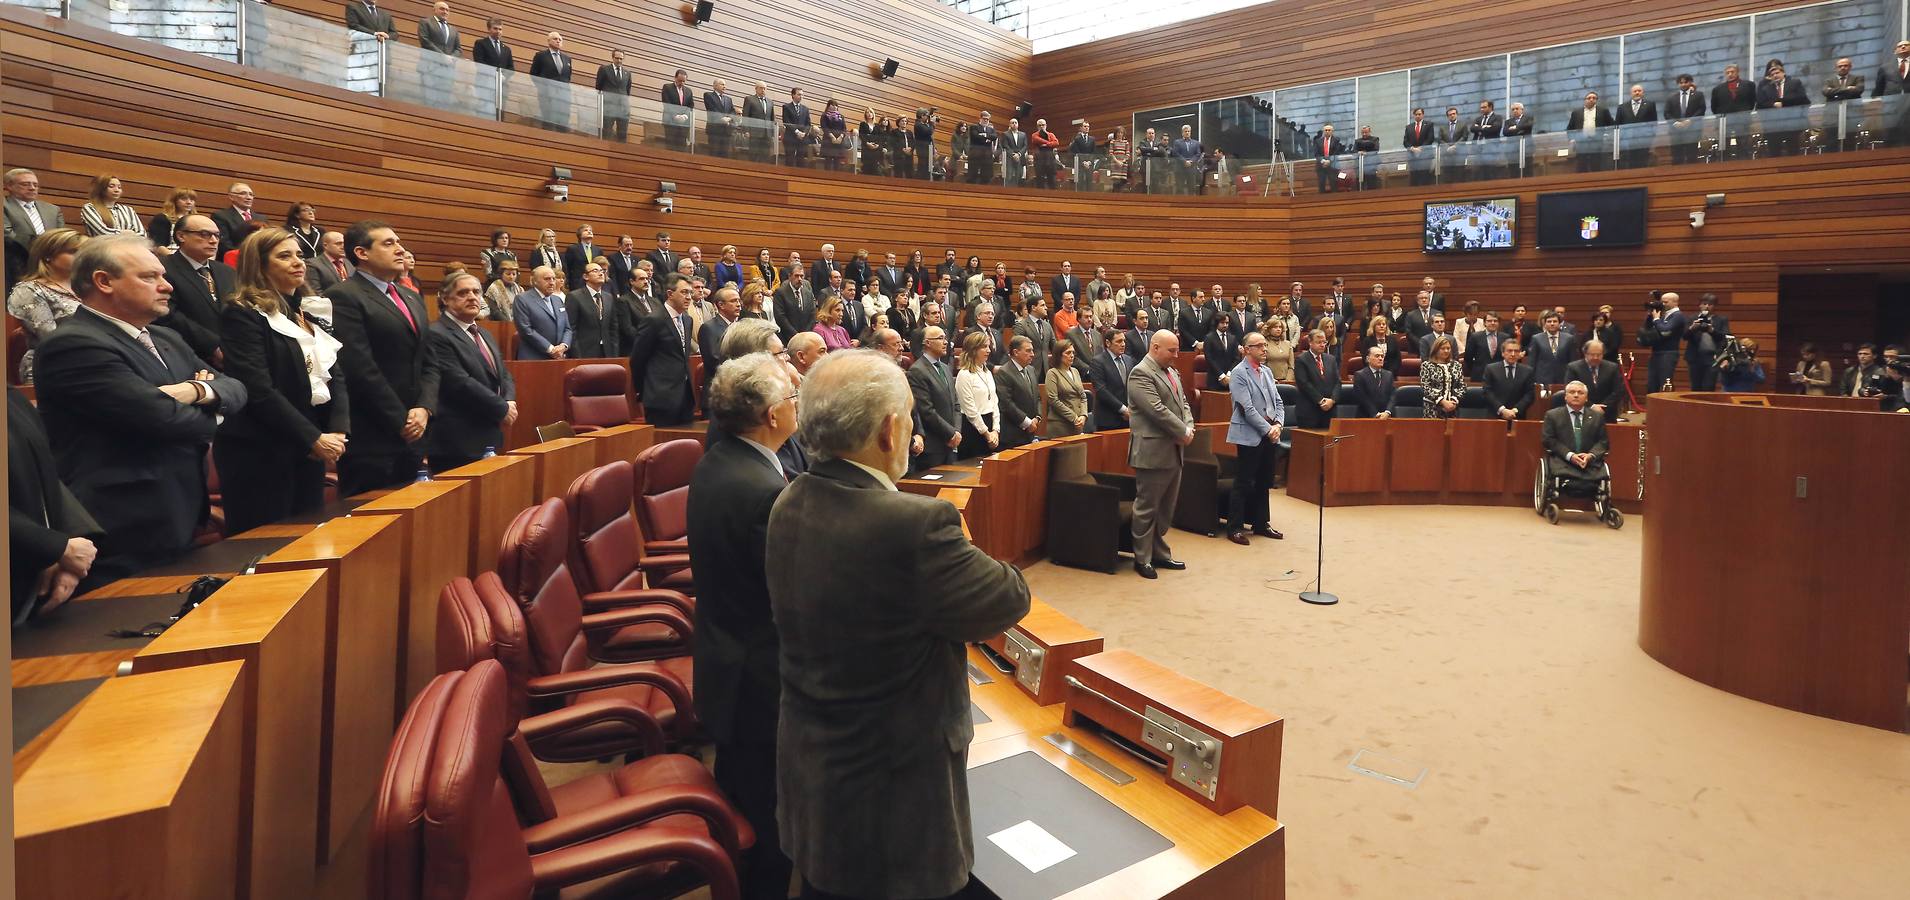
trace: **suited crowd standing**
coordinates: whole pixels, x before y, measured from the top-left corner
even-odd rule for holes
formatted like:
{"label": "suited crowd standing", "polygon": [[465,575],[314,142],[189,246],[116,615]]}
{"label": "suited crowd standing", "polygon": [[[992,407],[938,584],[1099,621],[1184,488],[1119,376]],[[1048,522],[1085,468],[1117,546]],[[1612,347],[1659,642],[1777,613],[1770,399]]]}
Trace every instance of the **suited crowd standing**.
{"label": "suited crowd standing", "polygon": [[394,229],[379,220],[355,222],[345,233],[345,247],[355,266],[353,276],[325,293],[332,306],[334,336],[341,342],[340,359],[349,374],[350,448],[338,462],[339,495],[350,496],[371,489],[398,486],[412,479],[423,466],[424,435],[438,398],[438,369],[431,361],[425,338],[426,318],[421,296],[395,282],[403,272],[403,247]]}
{"label": "suited crowd standing", "polygon": [[998,633],[1028,613],[1029,591],[1018,569],[985,555],[962,534],[959,512],[945,501],[896,491],[908,460],[911,398],[902,371],[878,351],[855,350],[829,354],[809,371],[803,386],[800,434],[815,463],[776,498],[766,533],[768,595],[780,646],[780,714],[777,739],[778,821],[782,846],[803,876],[805,892],[861,898],[948,897],[966,889],[974,859],[965,765],[972,734],[964,644]]}
{"label": "suited crowd standing", "polygon": [[73,288],[83,306],[39,346],[37,388],[50,445],[64,481],[104,531],[92,577],[115,578],[172,559],[187,549],[208,511],[205,458],[221,413],[231,415],[244,409],[248,397],[243,383],[213,371],[175,331],[153,323],[166,310],[171,289],[161,264],[143,236],[117,235],[91,239],[74,255]]}

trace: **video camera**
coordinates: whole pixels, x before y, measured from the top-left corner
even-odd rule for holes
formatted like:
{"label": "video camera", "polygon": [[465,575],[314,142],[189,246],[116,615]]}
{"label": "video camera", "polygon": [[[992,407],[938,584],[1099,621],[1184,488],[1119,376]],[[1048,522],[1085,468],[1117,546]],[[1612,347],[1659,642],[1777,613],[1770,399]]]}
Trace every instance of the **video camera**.
{"label": "video camera", "polygon": [[1666,308],[1661,298],[1664,293],[1662,290],[1652,290],[1650,293],[1650,299],[1644,304],[1643,308],[1649,312],[1663,312]]}

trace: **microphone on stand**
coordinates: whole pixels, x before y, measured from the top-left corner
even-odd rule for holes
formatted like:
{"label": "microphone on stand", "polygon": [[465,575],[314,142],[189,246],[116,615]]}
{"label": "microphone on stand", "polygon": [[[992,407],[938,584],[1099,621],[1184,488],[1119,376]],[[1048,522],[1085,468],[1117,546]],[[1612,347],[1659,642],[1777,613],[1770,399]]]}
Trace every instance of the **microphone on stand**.
{"label": "microphone on stand", "polygon": [[1319,506],[1318,523],[1316,529],[1316,567],[1315,590],[1303,592],[1298,595],[1303,602],[1314,605],[1333,605],[1339,602],[1338,596],[1323,591],[1323,558],[1325,491],[1325,452],[1345,441],[1357,436],[1353,434],[1342,434],[1331,438],[1322,449],[1318,498]]}

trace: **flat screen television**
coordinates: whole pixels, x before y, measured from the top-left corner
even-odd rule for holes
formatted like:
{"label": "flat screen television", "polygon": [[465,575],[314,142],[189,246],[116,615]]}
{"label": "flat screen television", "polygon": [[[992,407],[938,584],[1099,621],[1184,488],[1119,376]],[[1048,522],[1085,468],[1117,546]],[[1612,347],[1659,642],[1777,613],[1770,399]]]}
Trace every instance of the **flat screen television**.
{"label": "flat screen television", "polygon": [[1427,202],[1424,208],[1423,250],[1427,253],[1451,253],[1510,250],[1516,246],[1517,224],[1517,198],[1504,198]]}
{"label": "flat screen television", "polygon": [[1648,190],[1644,187],[1542,194],[1538,198],[1537,246],[1541,249],[1631,247],[1645,244]]}

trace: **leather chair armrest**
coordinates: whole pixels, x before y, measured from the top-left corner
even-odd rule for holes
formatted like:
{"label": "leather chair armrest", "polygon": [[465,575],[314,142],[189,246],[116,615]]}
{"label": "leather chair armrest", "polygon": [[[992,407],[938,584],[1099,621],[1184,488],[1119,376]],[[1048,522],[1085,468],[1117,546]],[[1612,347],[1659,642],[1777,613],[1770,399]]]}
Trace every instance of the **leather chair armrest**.
{"label": "leather chair armrest", "polygon": [[607,698],[578,703],[521,719],[518,730],[533,748],[544,742],[561,739],[572,732],[591,728],[606,722],[619,722],[633,727],[639,733],[639,745],[632,753],[643,758],[665,752],[667,742],[662,728],[648,711],[628,701]]}
{"label": "leather chair armrest", "polygon": [[702,820],[712,838],[730,854],[734,855],[754,840],[744,842],[736,829],[736,813],[722,796],[711,788],[692,784],[678,784],[647,789],[567,815],[555,817],[524,829],[523,836],[531,853],[543,853],[613,835],[671,815],[694,815]]}
{"label": "leather chair armrest", "polygon": [[1120,473],[1092,471],[1088,473],[1100,484],[1115,487],[1120,491],[1119,499],[1131,501],[1137,497],[1137,484],[1134,476]]}
{"label": "leather chair armrest", "polygon": [[540,891],[555,895],[558,888],[586,882],[620,872],[659,862],[681,862],[697,870],[708,883],[712,900],[737,900],[740,894],[734,862],[722,846],[710,836],[684,829],[653,828],[621,832],[599,840],[533,855],[530,860],[533,880]]}
{"label": "leather chair armrest", "polygon": [[1113,486],[1073,481],[1050,482],[1049,493],[1052,514],[1060,514],[1067,520],[1075,522],[1100,522],[1118,519],[1120,498],[1119,489]]}
{"label": "leather chair armrest", "polygon": [[647,554],[671,554],[675,553],[688,554],[689,550],[687,538],[666,540],[645,540],[645,550]]}
{"label": "leather chair armrest", "polygon": [[642,606],[621,607],[600,612],[594,612],[581,617],[581,628],[587,634],[594,632],[612,631],[633,625],[646,624],[662,624],[683,635],[687,644],[694,636],[694,626],[686,615],[674,605],[663,603],[655,603]]}
{"label": "leather chair armrest", "polygon": [[603,612],[622,608],[660,604],[673,607],[688,617],[694,614],[695,603],[682,592],[666,589],[628,589],[598,592],[584,595],[581,599],[585,614]]}
{"label": "leather chair armrest", "polygon": [[580,435],[600,430],[602,430],[602,426],[589,424],[572,424],[574,434]]}
{"label": "leather chair armrest", "polygon": [[662,691],[669,697],[676,710],[679,720],[688,721],[695,717],[691,689],[672,673],[653,663],[624,663],[534,677],[527,682],[527,694],[533,699],[560,697],[583,692],[630,685],[647,685]]}
{"label": "leather chair armrest", "polygon": [[686,553],[671,554],[649,555],[640,560],[638,565],[646,571],[657,570],[680,570],[690,568],[692,564],[690,556]]}

